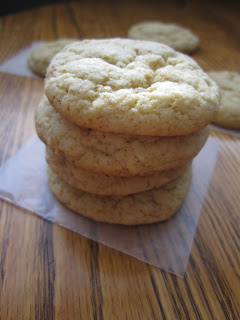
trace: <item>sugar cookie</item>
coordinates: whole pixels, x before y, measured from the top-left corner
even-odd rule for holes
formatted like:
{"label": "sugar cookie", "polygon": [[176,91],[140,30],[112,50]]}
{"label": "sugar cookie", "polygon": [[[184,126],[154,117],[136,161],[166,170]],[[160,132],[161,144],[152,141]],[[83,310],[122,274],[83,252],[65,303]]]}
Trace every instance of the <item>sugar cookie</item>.
{"label": "sugar cookie", "polygon": [[199,39],[196,35],[186,28],[176,24],[171,23],[167,23],[157,22],[144,22],[138,23],[134,25],[129,29],[128,33],[128,37],[134,39],[155,41],[166,44],[176,50],[186,53],[192,53],[198,48],[199,44]]}
{"label": "sugar cookie", "polygon": [[218,125],[228,128],[236,129],[240,129],[240,73],[232,71],[213,71],[208,73],[209,75],[219,86],[221,94],[221,101],[219,110],[213,122]]}
{"label": "sugar cookie", "polygon": [[113,176],[120,176],[125,177],[139,175],[150,175],[156,172],[182,166],[195,157],[203,146],[208,136],[208,129],[206,128],[196,133],[184,136],[170,137],[159,137],[143,136],[106,133],[77,126],[64,118],[49,104],[45,96],[36,109],[35,114],[35,123],[37,134],[44,143],[57,154],[63,154],[67,160],[76,166],[92,172]]}
{"label": "sugar cookie", "polygon": [[156,136],[169,136],[186,135],[198,131],[206,126],[215,117],[219,102],[219,88],[198,65],[195,61],[186,55],[180,53],[165,45],[155,42],[126,39],[101,39],[75,42],[66,47],[54,57],[48,69],[45,87],[46,94],[53,107],[66,118],[77,125],[107,132]]}
{"label": "sugar cookie", "polygon": [[172,181],[185,172],[190,165],[190,162],[183,166],[176,168],[159,172],[153,175],[141,177],[142,176],[126,177],[114,177],[93,173],[72,165],[71,163],[67,161],[65,157],[61,155],[56,156],[52,150],[46,147],[46,159],[49,166],[60,178],[73,187],[81,190],[87,192],[100,195],[110,195],[121,196],[141,192],[155,188],[158,188]]}
{"label": "sugar cookie", "polygon": [[53,57],[67,45],[77,40],[75,39],[59,39],[53,41],[45,42],[33,49],[28,58],[28,65],[31,70],[35,73],[40,75],[44,77],[46,73],[47,68],[51,61]]}
{"label": "sugar cookie", "polygon": [[48,177],[51,190],[62,203],[74,211],[94,220],[104,222],[129,225],[141,224],[158,222],[168,219],[174,214],[175,214],[182,204],[188,191],[191,180],[191,169],[187,170],[184,175],[183,175],[172,182],[158,189],[152,189],[152,190],[127,196],[119,197],[101,196],[95,195],[81,191],[72,187],[59,178],[49,167],[48,169]]}

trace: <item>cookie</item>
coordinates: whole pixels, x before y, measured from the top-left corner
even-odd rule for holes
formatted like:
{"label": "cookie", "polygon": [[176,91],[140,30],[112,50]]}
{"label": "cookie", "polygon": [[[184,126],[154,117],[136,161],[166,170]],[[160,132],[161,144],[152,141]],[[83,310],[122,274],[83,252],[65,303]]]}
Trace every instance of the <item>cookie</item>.
{"label": "cookie", "polygon": [[150,176],[140,177],[142,176],[126,177],[112,177],[101,174],[96,174],[74,166],[69,162],[68,162],[64,156],[60,155],[56,156],[52,150],[46,147],[46,159],[49,166],[60,178],[73,187],[81,190],[87,192],[100,195],[110,195],[121,196],[141,192],[155,188],[158,188],[168,183],[184,173],[190,165],[190,163],[180,167],[160,172]]}
{"label": "cookie", "polygon": [[45,86],[45,92],[52,106],[68,120],[80,126],[86,127],[105,132],[159,136],[169,136],[186,135],[198,131],[207,125],[214,117],[218,108],[219,100],[219,90],[217,86],[199,66],[193,59],[165,45],[155,42],[126,39],[103,39],[98,40],[87,40],[76,42],[66,47],[54,57],[48,69]]}
{"label": "cookie", "polygon": [[74,188],[66,183],[48,167],[48,174],[49,184],[52,191],[61,203],[74,211],[94,220],[104,222],[117,224],[132,225],[158,222],[168,219],[178,211],[184,200],[187,194],[191,180],[191,170],[187,170],[183,175],[170,183],[160,188],[131,195],[120,197],[115,197],[94,195]]}
{"label": "cookie", "polygon": [[47,68],[51,61],[53,57],[67,45],[77,40],[75,39],[59,39],[57,40],[51,41],[49,42],[45,42],[42,44],[33,49],[29,56],[27,61],[28,63],[29,68],[35,73],[44,77],[45,77],[46,72]]}
{"label": "cookie", "polygon": [[208,73],[209,75],[219,86],[221,94],[221,101],[219,110],[213,122],[218,125],[228,128],[236,129],[240,129],[240,73],[232,71],[213,71]]}
{"label": "cookie", "polygon": [[189,30],[179,25],[170,23],[152,22],[142,22],[134,25],[129,29],[128,33],[128,37],[133,39],[144,40],[156,41],[167,45],[178,51],[186,53],[191,53],[195,51],[199,46],[199,38],[193,33]]}
{"label": "cookie", "polygon": [[64,118],[50,105],[45,96],[36,109],[35,114],[35,124],[37,133],[40,139],[51,149],[57,154],[63,154],[67,160],[76,166],[92,172],[113,176],[118,176],[125,177],[139,175],[150,175],[156,172],[178,167],[193,159],[202,148],[208,136],[208,129],[206,128],[198,132],[186,136],[168,137],[157,137],[117,134],[98,131],[77,126]]}

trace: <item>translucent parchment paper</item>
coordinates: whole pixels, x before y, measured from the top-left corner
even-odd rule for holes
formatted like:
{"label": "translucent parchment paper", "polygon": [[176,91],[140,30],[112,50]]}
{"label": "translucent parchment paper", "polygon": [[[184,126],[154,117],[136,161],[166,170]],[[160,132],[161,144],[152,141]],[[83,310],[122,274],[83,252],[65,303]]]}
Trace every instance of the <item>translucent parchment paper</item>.
{"label": "translucent parchment paper", "polygon": [[17,75],[35,78],[38,79],[43,79],[43,78],[33,73],[29,68],[27,62],[28,57],[33,49],[43,43],[42,41],[32,43],[29,47],[21,51],[16,55],[7,60],[2,62],[0,65],[0,72],[4,72],[12,74]]}
{"label": "translucent parchment paper", "polygon": [[151,225],[136,226],[121,226],[95,222],[69,210],[59,203],[52,194],[48,186],[46,173],[45,152],[45,147],[37,137],[33,137],[12,157],[0,168],[0,198],[35,213],[45,219],[105,245],[118,250],[167,271],[183,277],[185,272],[196,228],[202,205],[211,177],[216,161],[218,150],[218,141],[210,137],[205,146],[193,162],[193,177],[189,193],[183,205],[177,214],[171,219],[165,222]]}

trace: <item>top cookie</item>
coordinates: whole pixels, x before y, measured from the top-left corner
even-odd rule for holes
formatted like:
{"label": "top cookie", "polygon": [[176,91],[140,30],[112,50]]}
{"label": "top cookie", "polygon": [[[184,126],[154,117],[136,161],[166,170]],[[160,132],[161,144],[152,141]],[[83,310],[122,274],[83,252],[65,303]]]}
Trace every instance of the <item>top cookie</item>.
{"label": "top cookie", "polygon": [[46,73],[47,68],[51,61],[53,57],[67,45],[77,40],[75,39],[60,39],[52,41],[46,42],[42,44],[33,49],[31,53],[28,58],[28,65],[33,72],[40,75],[44,77]]}
{"label": "top cookie", "polygon": [[183,27],[176,24],[165,23],[155,22],[143,22],[134,25],[129,29],[128,33],[128,37],[134,39],[155,41],[163,43],[173,48],[178,51],[186,53],[192,53],[198,48],[199,44],[199,38],[189,30]]}
{"label": "top cookie", "polygon": [[219,125],[227,128],[240,129],[240,74],[236,72],[232,71],[213,71],[208,73],[211,78],[216,81],[219,86],[221,93],[221,99],[220,108],[218,112],[216,117],[213,122]]}
{"label": "top cookie", "polygon": [[78,125],[107,132],[159,136],[173,136],[190,134],[203,128],[213,119],[218,108],[219,100],[219,88],[202,70],[193,59],[162,44],[154,42],[125,39],[106,39],[104,40],[87,40],[76,42],[66,47],[54,57],[48,69],[45,90],[47,96],[53,107],[67,119]]}

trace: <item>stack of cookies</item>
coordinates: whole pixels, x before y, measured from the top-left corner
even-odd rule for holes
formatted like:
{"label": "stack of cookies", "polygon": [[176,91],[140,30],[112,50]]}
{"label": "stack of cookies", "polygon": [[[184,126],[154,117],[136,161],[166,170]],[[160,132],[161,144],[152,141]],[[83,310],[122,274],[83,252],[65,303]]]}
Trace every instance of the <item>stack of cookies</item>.
{"label": "stack of cookies", "polygon": [[58,199],[71,209],[94,220],[127,225],[150,223],[166,220],[176,213],[186,197],[191,179],[191,162],[204,145],[208,135],[207,126],[212,120],[217,112],[219,101],[219,91],[217,86],[190,57],[176,51],[165,45],[154,42],[126,39],[81,40],[69,45],[56,55],[48,68],[45,86],[46,93],[36,110],[35,117],[36,129],[39,137],[47,145],[46,158],[48,165],[48,176],[51,189]]}

